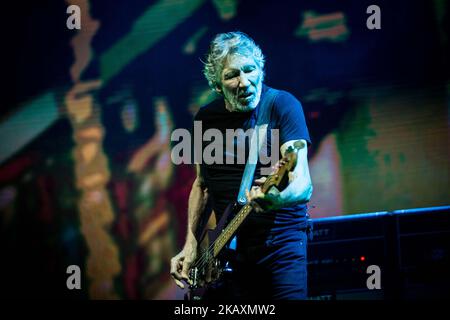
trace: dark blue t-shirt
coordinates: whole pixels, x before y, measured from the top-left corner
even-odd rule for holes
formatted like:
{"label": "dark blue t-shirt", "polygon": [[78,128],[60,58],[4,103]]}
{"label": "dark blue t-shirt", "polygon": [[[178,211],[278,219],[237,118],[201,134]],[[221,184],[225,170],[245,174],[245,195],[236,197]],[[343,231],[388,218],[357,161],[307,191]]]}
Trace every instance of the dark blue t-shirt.
{"label": "dark blue t-shirt", "polygon": [[[217,152],[223,151],[222,164],[217,163],[209,164],[201,163],[201,170],[212,198],[212,206],[219,218],[223,213],[228,205],[236,201],[244,169],[246,164],[238,164],[237,153],[237,148],[244,148],[243,144],[236,146],[240,142],[235,138],[235,153],[231,155],[234,159],[233,164],[226,164],[226,129],[241,129],[246,130],[254,127],[261,103],[253,110],[248,112],[230,112],[226,109],[223,98],[214,101],[200,109],[193,120],[202,122],[202,128],[203,132],[209,129],[218,129],[224,137],[222,140],[223,148]],[[310,138],[301,104],[293,95],[285,91],[280,90],[274,101],[267,136],[267,143],[269,152],[271,138],[270,129],[279,129],[280,148],[286,141],[303,139],[307,141],[308,145],[311,144]],[[269,233],[278,232],[288,229],[303,229],[306,225],[306,205],[298,205],[280,209],[274,212],[266,212],[261,214],[251,213],[238,231],[238,235],[265,236]],[[260,177],[261,163],[258,162],[255,174],[255,179]],[[248,159],[248,145],[249,139],[245,139],[245,159]],[[261,96],[261,102],[265,97],[265,93],[268,87],[264,85]],[[203,141],[202,151],[211,143]],[[279,157],[281,159],[280,151],[278,149]]]}

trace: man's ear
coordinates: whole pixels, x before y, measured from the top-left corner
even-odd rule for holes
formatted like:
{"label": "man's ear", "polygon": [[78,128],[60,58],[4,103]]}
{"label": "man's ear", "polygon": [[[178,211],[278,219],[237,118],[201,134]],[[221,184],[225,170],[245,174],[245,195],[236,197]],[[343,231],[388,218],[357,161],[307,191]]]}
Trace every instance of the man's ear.
{"label": "man's ear", "polygon": [[216,88],[215,89],[218,94],[222,95],[222,90],[219,84],[216,84]]}

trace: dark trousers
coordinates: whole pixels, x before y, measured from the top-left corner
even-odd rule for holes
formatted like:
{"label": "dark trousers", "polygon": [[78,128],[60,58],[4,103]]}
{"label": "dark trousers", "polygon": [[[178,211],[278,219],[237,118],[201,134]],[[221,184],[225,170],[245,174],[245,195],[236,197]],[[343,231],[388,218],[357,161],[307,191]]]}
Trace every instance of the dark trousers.
{"label": "dark trousers", "polygon": [[229,299],[238,300],[303,300],[307,298],[307,234],[302,231],[295,230],[269,236],[264,239],[246,238],[238,237],[237,256],[232,272],[223,276],[221,280],[209,289],[205,296],[205,300],[225,300]]}

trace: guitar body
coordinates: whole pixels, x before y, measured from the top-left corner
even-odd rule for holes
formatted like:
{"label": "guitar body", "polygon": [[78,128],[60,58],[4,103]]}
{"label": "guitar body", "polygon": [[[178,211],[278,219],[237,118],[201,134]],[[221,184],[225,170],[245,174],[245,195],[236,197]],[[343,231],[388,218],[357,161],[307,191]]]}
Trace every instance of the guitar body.
{"label": "guitar body", "polygon": [[[229,222],[242,207],[238,203],[233,203],[228,206],[214,229],[205,228],[200,239],[199,244],[198,256],[209,256],[211,260],[206,262],[204,268],[201,266],[197,267],[197,271],[191,272],[191,279],[193,282],[188,293],[185,296],[185,300],[201,300],[212,283],[216,282],[224,273],[232,271],[229,265],[233,263],[234,250],[227,246],[221,250],[220,254],[213,259],[212,254],[208,254],[208,250],[211,250],[211,244],[217,241],[217,240]],[[210,272],[211,279],[208,282],[201,280],[209,277],[205,276]],[[197,276],[193,274],[197,272]]]}

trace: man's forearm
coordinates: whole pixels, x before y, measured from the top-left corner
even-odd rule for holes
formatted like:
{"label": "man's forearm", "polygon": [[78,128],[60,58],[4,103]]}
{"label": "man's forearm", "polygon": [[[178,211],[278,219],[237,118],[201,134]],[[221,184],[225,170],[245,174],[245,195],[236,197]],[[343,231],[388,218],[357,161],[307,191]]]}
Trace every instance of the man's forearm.
{"label": "man's forearm", "polygon": [[297,180],[289,185],[284,191],[280,193],[280,199],[281,203],[285,206],[291,206],[297,204],[301,204],[306,203],[310,200],[312,193],[313,189],[312,184],[308,181],[301,181]]}
{"label": "man's forearm", "polygon": [[189,198],[188,211],[188,226],[186,239],[186,243],[196,242],[195,234],[198,224],[200,218],[203,213],[208,201],[208,190],[200,184],[198,177],[194,182],[191,190]]}
{"label": "man's forearm", "polygon": [[306,145],[307,144],[303,143],[304,150],[298,150],[297,153],[298,160],[294,172],[290,173],[290,182],[286,189],[282,191],[279,195],[279,200],[283,205],[288,206],[305,203],[309,201],[311,197],[313,189],[309,172],[306,149]]}

